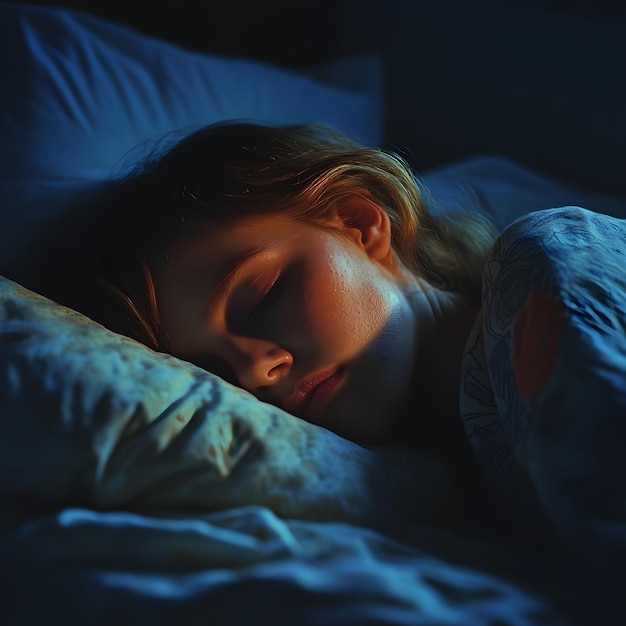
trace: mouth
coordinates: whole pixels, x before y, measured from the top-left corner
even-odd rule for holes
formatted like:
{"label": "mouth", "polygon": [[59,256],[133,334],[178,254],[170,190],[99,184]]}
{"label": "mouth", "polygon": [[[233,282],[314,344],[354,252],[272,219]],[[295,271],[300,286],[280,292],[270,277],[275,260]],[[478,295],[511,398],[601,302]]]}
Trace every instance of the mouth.
{"label": "mouth", "polygon": [[345,370],[341,367],[336,367],[309,376],[299,381],[293,393],[285,402],[285,409],[289,412],[308,421],[318,421],[332,398],[345,378]]}

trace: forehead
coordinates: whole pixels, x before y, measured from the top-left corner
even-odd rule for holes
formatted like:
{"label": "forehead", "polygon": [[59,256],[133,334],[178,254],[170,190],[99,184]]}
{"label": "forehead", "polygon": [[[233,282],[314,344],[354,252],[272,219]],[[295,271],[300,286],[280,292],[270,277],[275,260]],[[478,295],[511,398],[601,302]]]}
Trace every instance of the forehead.
{"label": "forehead", "polygon": [[168,265],[180,269],[191,269],[199,267],[206,267],[207,264],[218,265],[253,249],[262,249],[282,241],[287,237],[293,237],[304,233],[310,226],[285,216],[273,215],[274,216],[255,217],[224,224],[201,224],[190,234],[175,243],[168,255]]}

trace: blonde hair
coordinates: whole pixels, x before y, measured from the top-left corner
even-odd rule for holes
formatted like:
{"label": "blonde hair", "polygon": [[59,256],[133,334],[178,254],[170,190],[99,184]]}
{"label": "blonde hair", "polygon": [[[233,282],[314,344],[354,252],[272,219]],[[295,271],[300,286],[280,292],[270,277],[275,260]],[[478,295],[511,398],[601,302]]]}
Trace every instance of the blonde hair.
{"label": "blonde hair", "polygon": [[[435,286],[464,295],[475,302],[480,298],[482,269],[496,232],[485,214],[475,211],[450,214],[430,211],[424,192],[407,162],[397,154],[359,145],[338,132],[320,125],[274,126],[240,122],[228,122],[209,126],[189,135],[164,152],[153,154],[129,175],[106,189],[99,204],[98,218],[90,221],[93,258],[92,272],[98,284],[105,286],[89,314],[114,330],[127,334],[154,348],[168,351],[167,338],[162,336],[151,270],[155,260],[166,256],[174,244],[194,235],[200,224],[235,222],[254,215],[279,213],[322,225],[333,213],[333,207],[352,194],[365,192],[391,219],[393,248],[406,266]],[[118,305],[116,315],[110,316],[104,293],[114,294]]]}

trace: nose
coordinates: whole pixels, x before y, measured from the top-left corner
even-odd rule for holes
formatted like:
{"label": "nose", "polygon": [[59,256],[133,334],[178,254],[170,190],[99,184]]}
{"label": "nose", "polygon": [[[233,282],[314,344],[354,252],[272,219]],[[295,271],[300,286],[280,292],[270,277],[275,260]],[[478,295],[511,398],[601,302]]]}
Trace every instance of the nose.
{"label": "nose", "polygon": [[253,393],[257,393],[265,388],[274,386],[289,373],[293,364],[293,357],[290,352],[272,343],[260,339],[239,338],[232,340],[233,356],[231,363],[238,381],[243,388]]}

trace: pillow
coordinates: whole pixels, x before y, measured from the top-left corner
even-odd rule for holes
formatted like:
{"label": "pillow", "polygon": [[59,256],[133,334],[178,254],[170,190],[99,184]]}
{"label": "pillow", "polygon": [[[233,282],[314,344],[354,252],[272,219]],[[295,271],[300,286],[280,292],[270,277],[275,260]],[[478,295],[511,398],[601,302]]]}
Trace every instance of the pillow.
{"label": "pillow", "polygon": [[375,56],[350,57],[312,70],[310,76],[254,61],[193,52],[82,12],[58,8],[0,3],[0,55],[11,62],[0,65],[0,134],[2,141],[0,164],[0,268],[27,247],[35,230],[44,231],[47,217],[123,165],[121,160],[134,148],[175,131],[186,132],[210,123],[235,118],[275,123],[324,122],[365,143],[378,145],[382,130],[381,65]]}
{"label": "pillow", "polygon": [[496,155],[481,155],[454,162],[423,173],[421,179],[434,203],[434,209],[449,212],[470,208],[488,211],[499,229],[504,229],[516,219],[527,213],[542,209],[573,205],[621,218],[626,218],[626,198],[575,186],[523,166],[513,160]]}
{"label": "pillow", "polygon": [[5,512],[57,510],[65,506],[127,510],[143,513],[200,513],[247,505],[263,505],[288,518],[349,521],[373,525],[414,521],[437,523],[450,518],[458,501],[439,462],[424,455],[365,449],[326,430],[285,413],[197,367],[173,357],[151,351],[139,343],[109,331],[81,315],[22,288],[14,282],[0,276],[0,505]]}

